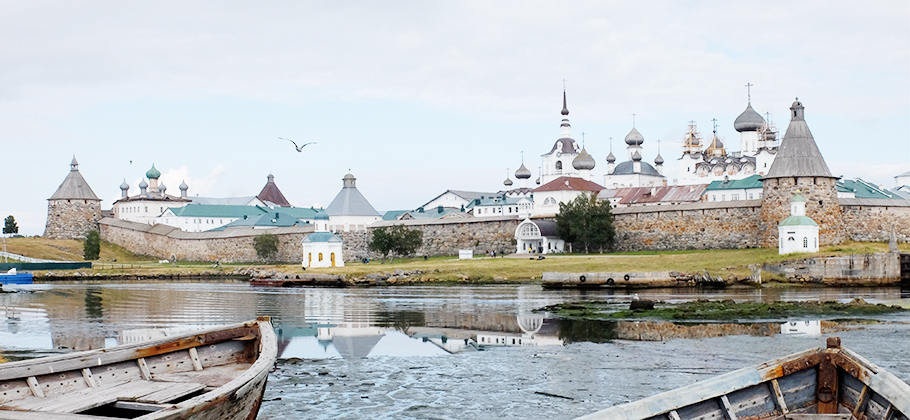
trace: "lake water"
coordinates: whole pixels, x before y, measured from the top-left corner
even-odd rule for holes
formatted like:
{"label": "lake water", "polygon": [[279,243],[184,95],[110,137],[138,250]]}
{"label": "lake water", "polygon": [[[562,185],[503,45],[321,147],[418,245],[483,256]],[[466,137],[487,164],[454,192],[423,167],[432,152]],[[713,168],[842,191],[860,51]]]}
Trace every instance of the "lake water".
{"label": "lake water", "polygon": [[[243,283],[133,283],[125,284],[59,284],[4,287],[19,292],[0,295],[0,358],[15,360],[77,349],[100,348],[163,329],[181,330],[248,320],[260,316],[271,316],[279,339],[280,362],[270,378],[260,419],[309,418],[384,418],[457,419],[498,417],[567,419],[823,344],[827,336],[838,335],[847,346],[906,381],[910,379],[910,313],[874,317],[878,322],[820,322],[815,319],[794,319],[791,328],[805,333],[781,335],[780,320],[768,320],[741,334],[728,327],[693,325],[676,329],[693,338],[664,339],[650,323],[587,322],[558,320],[533,310],[556,303],[598,300],[625,307],[633,296],[623,291],[548,291],[536,285],[426,286],[333,289],[319,288],[256,288]],[[635,291],[641,298],[673,302],[701,299],[732,299],[737,301],[850,300],[857,298],[875,302],[910,304],[910,291],[893,288],[830,289],[826,288],[715,289],[660,289]],[[615,339],[632,334],[656,342]],[[715,330],[738,333],[713,337]]]}

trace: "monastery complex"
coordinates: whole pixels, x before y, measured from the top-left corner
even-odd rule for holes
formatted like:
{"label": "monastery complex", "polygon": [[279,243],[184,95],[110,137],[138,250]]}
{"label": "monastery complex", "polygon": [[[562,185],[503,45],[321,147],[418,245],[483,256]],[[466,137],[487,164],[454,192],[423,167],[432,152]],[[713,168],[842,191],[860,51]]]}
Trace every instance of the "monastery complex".
{"label": "monastery complex", "polygon": [[101,211],[101,201],[79,172],[75,156],[64,181],[48,201],[47,238],[83,238],[90,229],[99,229],[104,239],[138,253],[183,260],[216,261],[255,261],[252,237],[268,232],[279,236],[279,260],[302,261],[304,267],[335,266],[348,261],[377,257],[367,249],[373,229],[396,225],[423,230],[424,244],[418,255],[458,255],[460,250],[472,250],[475,254],[564,252],[565,243],[556,236],[554,219],[561,205],[583,194],[593,194],[612,205],[618,250],[722,249],[756,247],[778,247],[781,253],[818,251],[818,247],[848,241],[887,241],[893,231],[898,241],[910,242],[910,172],[896,176],[896,188],[888,190],[858,179],[848,180],[832,175],[807,124],[804,105],[798,99],[790,105],[789,124],[782,138],[772,123],[754,111],[750,100],[733,125],[740,134],[739,151],[729,151],[714,131],[709,141],[702,138],[692,121],[684,137],[678,175],[668,182],[660,152],[649,163],[642,154],[645,138],[634,125],[624,140],[627,149],[620,163],[610,151],[602,178],[593,174],[598,161],[572,138],[566,95],[564,91],[558,139],[540,158],[539,177],[531,184],[532,173],[522,162],[514,177],[503,182],[505,189],[489,193],[448,189],[416,209],[379,213],[359,191],[353,174],[343,176],[341,190],[327,208],[295,208],[289,203],[271,175],[258,195],[225,198],[191,197],[185,182],[179,186],[180,195],[171,195],[160,181],[160,172],[152,165],[134,195],[125,181],[120,185],[121,196],[108,211]]}

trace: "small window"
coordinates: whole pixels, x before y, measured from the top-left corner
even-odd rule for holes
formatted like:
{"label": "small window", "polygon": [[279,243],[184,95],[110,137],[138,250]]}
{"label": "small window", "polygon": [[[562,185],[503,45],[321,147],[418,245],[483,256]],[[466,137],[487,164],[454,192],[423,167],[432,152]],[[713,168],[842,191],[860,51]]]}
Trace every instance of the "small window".
{"label": "small window", "polygon": [[804,237],[803,240],[803,246],[804,248],[808,248],[808,238]]}

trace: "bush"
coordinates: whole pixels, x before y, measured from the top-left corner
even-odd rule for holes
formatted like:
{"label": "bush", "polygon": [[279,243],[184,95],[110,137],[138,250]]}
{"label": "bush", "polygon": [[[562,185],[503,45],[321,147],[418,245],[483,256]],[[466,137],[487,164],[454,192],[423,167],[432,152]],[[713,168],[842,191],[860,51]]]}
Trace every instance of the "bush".
{"label": "bush", "polygon": [[277,236],[269,233],[264,233],[253,238],[253,246],[259,258],[265,261],[273,261],[278,253],[278,248],[279,240]]}
{"label": "bush", "polygon": [[391,227],[384,227],[378,228],[373,231],[369,249],[381,253],[383,258],[387,258],[390,253],[394,253],[402,256],[406,256],[414,253],[422,244],[422,239],[423,232],[417,229],[412,230],[402,225],[396,225]]}
{"label": "bush", "polygon": [[91,230],[86,236],[83,244],[84,258],[85,261],[97,260],[100,256],[100,246],[101,242],[99,230]]}

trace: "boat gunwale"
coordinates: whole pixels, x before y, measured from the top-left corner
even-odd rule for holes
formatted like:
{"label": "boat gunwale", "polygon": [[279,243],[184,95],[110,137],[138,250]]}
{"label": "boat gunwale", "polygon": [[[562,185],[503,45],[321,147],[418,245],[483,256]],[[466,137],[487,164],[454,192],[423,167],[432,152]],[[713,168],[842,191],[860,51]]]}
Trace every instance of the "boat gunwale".
{"label": "boat gunwale", "polygon": [[628,420],[643,419],[668,413],[674,410],[704,401],[720,397],[745,388],[768,382],[799,371],[815,367],[823,356],[839,355],[838,365],[843,369],[845,364],[859,369],[855,373],[844,369],[875,392],[889,399],[892,405],[903,413],[910,412],[910,401],[898,397],[910,395],[910,385],[849,349],[845,348],[826,348],[816,347],[749,367],[743,368],[635,401],[611,407],[579,417],[575,420],[614,419]]}
{"label": "boat gunwale", "polygon": [[[0,381],[52,374],[57,374],[78,369],[97,367],[186,349],[212,343],[206,341],[206,335],[223,331],[247,328],[254,328],[261,329],[260,320],[251,321],[196,330],[173,336],[143,341],[107,348],[74,352],[57,355],[0,364]],[[181,344],[177,347],[155,348],[176,342]],[[39,371],[34,368],[43,368],[48,369]]]}
{"label": "boat gunwale", "polygon": [[[235,337],[226,337],[220,340],[205,342],[206,335],[219,332],[255,328],[258,332],[256,354],[256,359],[251,365],[225,384],[189,399],[139,417],[144,420],[150,419],[183,418],[189,415],[202,413],[214,406],[225,402],[232,397],[244,395],[251,392],[258,392],[257,402],[253,410],[258,410],[267,377],[277,358],[277,339],[268,317],[259,317],[257,320],[203,329],[174,336],[138,342],[110,348],[85,351],[7,363],[0,366],[0,380],[11,380],[64,372],[128,361],[137,360],[143,357],[183,350],[200,345],[228,341]],[[153,353],[147,353],[151,349],[175,342],[179,343],[179,347],[164,347]],[[0,418],[11,411],[0,409]],[[263,389],[255,390],[251,387],[261,383]],[[35,411],[15,411],[16,413],[42,413]],[[49,371],[35,372],[35,368],[49,369]],[[62,365],[68,367],[60,370],[53,369]],[[73,418],[83,418],[76,414],[72,414]],[[94,363],[96,356],[99,360]]]}

